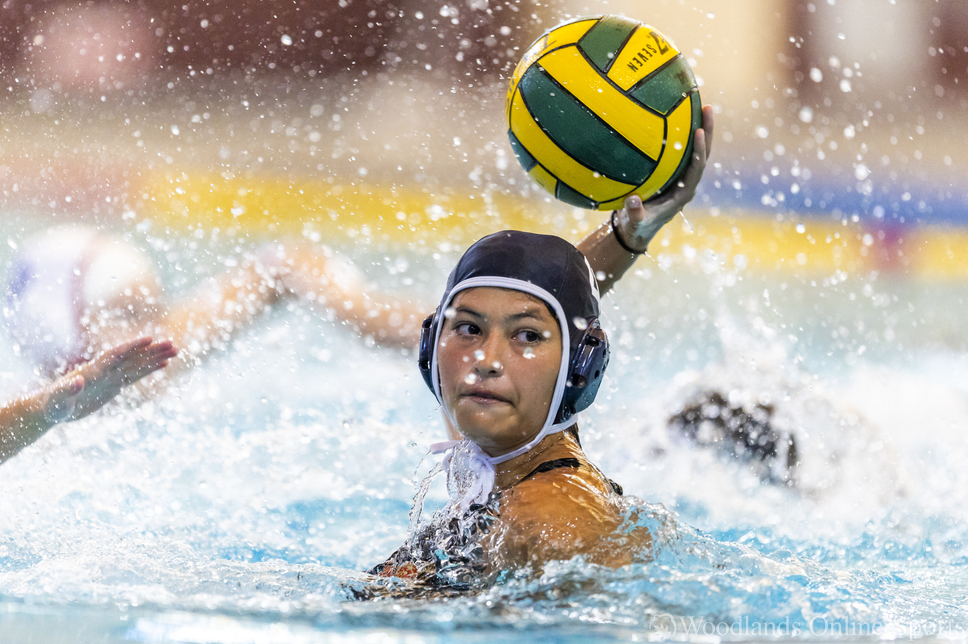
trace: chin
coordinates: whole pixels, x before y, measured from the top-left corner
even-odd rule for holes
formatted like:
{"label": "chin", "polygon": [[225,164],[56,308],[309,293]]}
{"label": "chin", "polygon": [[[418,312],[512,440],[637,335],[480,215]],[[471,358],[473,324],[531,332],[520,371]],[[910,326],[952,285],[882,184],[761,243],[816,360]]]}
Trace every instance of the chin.
{"label": "chin", "polygon": [[[476,422],[468,425],[458,425],[458,430],[462,436],[473,442],[490,455],[494,456],[508,452],[527,441],[527,437],[521,435],[517,432],[496,430],[493,425],[482,425]],[[538,432],[533,432],[532,436]]]}
{"label": "chin", "polygon": [[458,417],[458,423],[457,428],[460,434],[477,444],[484,449],[497,448],[500,444],[505,442],[500,439],[500,432],[494,430],[494,424],[483,424],[477,419],[473,422],[462,423]]}

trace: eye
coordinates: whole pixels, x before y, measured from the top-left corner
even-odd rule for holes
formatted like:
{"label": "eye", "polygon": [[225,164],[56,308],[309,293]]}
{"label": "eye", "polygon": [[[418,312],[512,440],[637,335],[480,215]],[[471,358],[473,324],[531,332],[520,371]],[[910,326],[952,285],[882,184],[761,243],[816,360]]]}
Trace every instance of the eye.
{"label": "eye", "polygon": [[515,336],[518,341],[530,344],[538,342],[543,338],[542,334],[534,330],[522,330]]}
{"label": "eye", "polygon": [[478,335],[481,331],[477,325],[471,322],[459,322],[454,324],[453,329],[454,333],[461,335]]}

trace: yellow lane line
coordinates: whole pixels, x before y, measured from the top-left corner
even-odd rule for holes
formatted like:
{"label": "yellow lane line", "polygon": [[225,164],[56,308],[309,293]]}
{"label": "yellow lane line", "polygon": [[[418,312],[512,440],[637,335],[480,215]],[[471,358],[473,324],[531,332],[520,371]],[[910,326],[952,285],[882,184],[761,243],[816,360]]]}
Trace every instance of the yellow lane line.
{"label": "yellow lane line", "polygon": [[[573,208],[550,200],[530,199],[499,193],[352,182],[341,184],[262,177],[252,179],[184,170],[143,174],[146,215],[161,225],[177,229],[205,228],[236,229],[254,235],[298,234],[310,227],[327,239],[352,240],[363,238],[381,246],[437,246],[444,242],[460,248],[491,232],[506,228],[555,233],[576,243],[598,225],[606,214]],[[653,256],[665,255],[678,262],[703,253],[711,253],[728,268],[745,267],[752,271],[832,274],[839,270],[850,274],[880,271],[943,279],[968,279],[968,230],[935,226],[907,227],[894,234],[881,235],[858,224],[811,220],[777,221],[762,214],[737,211],[715,215],[689,209],[690,230],[674,223],[666,227],[649,248]]]}

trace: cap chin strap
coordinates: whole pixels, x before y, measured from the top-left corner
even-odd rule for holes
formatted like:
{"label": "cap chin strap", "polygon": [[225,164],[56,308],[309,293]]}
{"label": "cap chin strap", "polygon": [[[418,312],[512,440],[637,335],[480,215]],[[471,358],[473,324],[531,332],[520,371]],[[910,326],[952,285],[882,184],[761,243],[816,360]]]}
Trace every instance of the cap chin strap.
{"label": "cap chin strap", "polygon": [[433,454],[445,454],[442,465],[448,480],[448,491],[459,512],[466,512],[472,504],[485,505],[492,491],[496,478],[496,470],[495,465],[525,453],[537,445],[545,437],[571,427],[577,422],[577,418],[573,417],[568,421],[552,426],[549,430],[524,446],[510,453],[494,457],[488,455],[475,443],[468,439],[445,441],[433,444],[430,450]]}
{"label": "cap chin strap", "polygon": [[[445,299],[446,305],[438,314],[443,318],[453,299],[460,291],[481,287],[503,288],[527,293],[537,297],[551,306],[555,313],[562,336],[562,355],[557,379],[548,415],[540,431],[526,444],[507,453],[496,456],[487,455],[478,445],[467,439],[437,443],[431,446],[431,453],[447,452],[442,465],[448,476],[448,488],[461,511],[466,511],[472,503],[484,504],[493,488],[495,477],[495,466],[528,452],[549,435],[569,428],[576,424],[578,418],[574,416],[556,425],[554,421],[562,401],[570,368],[570,336],[567,319],[559,301],[548,291],[529,282],[512,278],[500,277],[475,277],[463,281],[454,286]],[[445,413],[454,427],[458,426],[454,411],[448,407],[441,393],[437,348],[444,324],[441,318],[437,324],[430,367],[435,394],[441,402]],[[456,484],[457,478],[463,478],[463,472],[474,474],[473,479],[462,485]]]}

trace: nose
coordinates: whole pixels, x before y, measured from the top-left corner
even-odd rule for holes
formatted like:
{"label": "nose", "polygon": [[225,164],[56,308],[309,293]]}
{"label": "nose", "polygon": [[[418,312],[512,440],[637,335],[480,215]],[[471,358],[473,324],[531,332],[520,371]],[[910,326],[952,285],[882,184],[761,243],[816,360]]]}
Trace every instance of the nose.
{"label": "nose", "polygon": [[473,359],[474,363],[474,371],[480,378],[491,377],[497,377],[503,374],[504,367],[500,358],[501,353],[500,342],[489,336],[485,341],[478,349],[474,351]]}

